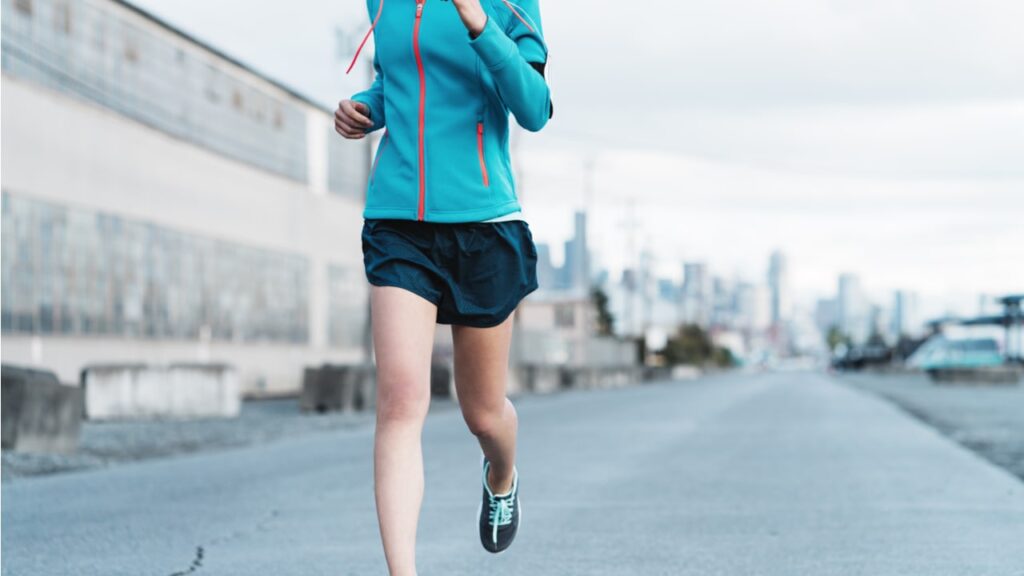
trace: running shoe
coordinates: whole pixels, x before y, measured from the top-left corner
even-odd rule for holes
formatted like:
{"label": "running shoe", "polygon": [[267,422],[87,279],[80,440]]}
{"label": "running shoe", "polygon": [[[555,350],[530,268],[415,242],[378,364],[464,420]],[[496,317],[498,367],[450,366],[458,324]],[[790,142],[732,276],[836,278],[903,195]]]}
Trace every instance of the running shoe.
{"label": "running shoe", "polygon": [[513,482],[511,490],[506,494],[496,495],[492,493],[488,483],[489,462],[484,458],[482,469],[483,496],[478,513],[479,533],[483,547],[488,551],[494,553],[500,553],[510,546],[516,535],[520,521],[521,511],[518,495],[518,475],[517,468],[513,468]]}

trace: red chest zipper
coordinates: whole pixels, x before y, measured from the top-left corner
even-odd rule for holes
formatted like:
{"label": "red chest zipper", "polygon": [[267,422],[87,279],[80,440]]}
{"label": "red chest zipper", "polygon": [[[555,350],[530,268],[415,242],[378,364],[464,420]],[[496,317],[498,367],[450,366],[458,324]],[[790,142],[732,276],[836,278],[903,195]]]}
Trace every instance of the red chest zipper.
{"label": "red chest zipper", "polygon": [[416,5],[416,15],[413,34],[413,45],[420,83],[418,126],[419,130],[418,139],[419,179],[419,198],[417,220],[424,220],[425,204],[425,151],[424,146],[426,86],[423,62],[419,44],[420,28],[424,6],[426,0],[419,0]]}

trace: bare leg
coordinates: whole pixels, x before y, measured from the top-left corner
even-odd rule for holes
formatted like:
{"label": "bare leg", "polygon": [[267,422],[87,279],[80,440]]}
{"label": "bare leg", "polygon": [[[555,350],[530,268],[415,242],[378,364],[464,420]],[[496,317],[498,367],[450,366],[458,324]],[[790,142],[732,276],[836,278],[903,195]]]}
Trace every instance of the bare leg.
{"label": "bare leg", "polygon": [[430,365],[436,321],[436,306],[412,292],[396,287],[371,285],[371,306],[373,337],[377,362],[377,414],[374,450],[374,471],[376,504],[381,536],[389,571],[392,576],[412,576],[416,575],[415,556],[416,534],[424,487],[421,435],[430,400]]}
{"label": "bare leg", "polygon": [[502,324],[489,328],[480,328],[452,325],[455,380],[458,397],[463,416],[471,432],[477,437],[484,454],[491,464],[488,482],[494,494],[508,493],[512,486],[516,447],[517,415],[513,406],[506,396],[507,375],[513,320],[512,314]]}

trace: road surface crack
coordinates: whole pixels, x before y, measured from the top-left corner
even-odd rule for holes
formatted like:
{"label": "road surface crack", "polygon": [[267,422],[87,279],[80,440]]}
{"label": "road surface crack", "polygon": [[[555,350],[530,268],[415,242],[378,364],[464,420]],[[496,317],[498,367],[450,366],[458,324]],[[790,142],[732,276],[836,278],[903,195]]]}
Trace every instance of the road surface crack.
{"label": "road surface crack", "polygon": [[197,546],[196,553],[190,565],[186,570],[174,572],[169,576],[186,576],[195,573],[198,569],[202,567],[202,563],[204,555],[204,550],[203,546]]}
{"label": "road surface crack", "polygon": [[256,523],[252,528],[236,530],[224,535],[211,538],[207,543],[206,547],[200,545],[196,547],[196,553],[191,563],[187,569],[175,572],[169,576],[186,576],[196,573],[199,569],[203,567],[203,561],[207,548],[214,545],[220,545],[240,538],[248,534],[267,530],[269,525],[281,514],[280,510],[272,509],[268,513],[264,518]]}

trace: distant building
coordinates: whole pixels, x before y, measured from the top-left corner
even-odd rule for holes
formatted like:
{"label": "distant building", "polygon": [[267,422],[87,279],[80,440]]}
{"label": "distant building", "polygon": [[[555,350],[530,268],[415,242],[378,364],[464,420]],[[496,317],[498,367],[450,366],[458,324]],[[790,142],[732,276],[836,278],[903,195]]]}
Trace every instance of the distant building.
{"label": "distant building", "polygon": [[827,335],[831,329],[839,327],[839,309],[837,299],[819,299],[816,304],[814,315],[815,323],[822,335]]}
{"label": "distant building", "polygon": [[539,290],[558,290],[561,286],[561,282],[557,274],[557,269],[553,266],[550,245],[546,243],[538,242],[536,244],[538,256],[537,259],[537,274]]}
{"label": "distant building", "polygon": [[330,361],[354,361],[363,357],[366,320],[366,288],[359,237],[369,150],[365,143],[345,141],[334,132],[332,111],[140,9],[118,0],[3,0],[2,5],[2,139],[2,325],[4,362],[42,366],[55,370],[64,382],[77,382],[80,369],[88,363],[214,361],[237,365],[245,392],[292,391],[299,387],[304,365]]}
{"label": "distant building", "polygon": [[767,286],[743,282],[737,285],[736,327],[749,333],[759,333],[768,329],[771,324],[771,295]]}
{"label": "distant building", "polygon": [[770,258],[768,277],[768,283],[771,301],[771,324],[777,327],[790,317],[792,304],[788,261],[784,253],[780,251],[774,251]]}
{"label": "distant building", "polygon": [[580,290],[584,291],[589,287],[590,277],[590,262],[587,238],[587,223],[586,212],[576,211],[574,215],[574,236],[565,242],[565,260],[561,270],[562,278],[561,288],[569,290]]}
{"label": "distant building", "polygon": [[730,328],[734,327],[736,314],[736,297],[732,285],[726,280],[715,275],[712,280],[711,326],[722,328]]}
{"label": "distant building", "polygon": [[712,304],[712,285],[706,264],[702,262],[690,262],[684,264],[682,294],[682,319],[684,323],[696,324],[707,329],[710,323]]}
{"label": "distant building", "polygon": [[676,300],[679,296],[679,290],[676,284],[669,278],[659,278],[656,280],[657,292],[658,298],[665,300],[672,301]]}
{"label": "distant building", "polygon": [[574,231],[572,237],[564,242],[564,256],[562,266],[556,268],[553,263],[550,246],[545,243],[538,243],[538,279],[541,289],[546,292],[554,291],[571,292],[577,295],[588,294],[592,281],[591,277],[592,261],[587,242],[587,220],[585,212],[577,211],[574,215]]}
{"label": "distant building", "polygon": [[920,317],[919,306],[919,296],[914,292],[901,290],[894,293],[890,328],[890,337],[893,341],[897,341],[902,337],[918,338],[921,334],[923,325]]}
{"label": "distant building", "polygon": [[855,344],[862,344],[867,341],[871,331],[870,307],[863,290],[859,275],[847,273],[839,276],[837,301],[838,305],[838,325],[840,330],[852,339]]}
{"label": "distant building", "polygon": [[635,343],[605,336],[596,336],[597,310],[589,299],[568,293],[538,293],[525,300],[516,313],[519,319],[518,332],[514,337],[512,355],[515,364],[586,366],[590,367],[635,365],[637,361]]}

